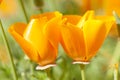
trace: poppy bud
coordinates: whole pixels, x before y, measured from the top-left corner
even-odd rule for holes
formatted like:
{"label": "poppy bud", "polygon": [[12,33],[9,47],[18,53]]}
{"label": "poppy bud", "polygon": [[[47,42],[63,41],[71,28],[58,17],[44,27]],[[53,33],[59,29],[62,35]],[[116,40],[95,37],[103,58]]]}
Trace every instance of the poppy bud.
{"label": "poppy bud", "polygon": [[34,0],[35,7],[38,9],[41,9],[42,8],[44,4],[43,0]]}

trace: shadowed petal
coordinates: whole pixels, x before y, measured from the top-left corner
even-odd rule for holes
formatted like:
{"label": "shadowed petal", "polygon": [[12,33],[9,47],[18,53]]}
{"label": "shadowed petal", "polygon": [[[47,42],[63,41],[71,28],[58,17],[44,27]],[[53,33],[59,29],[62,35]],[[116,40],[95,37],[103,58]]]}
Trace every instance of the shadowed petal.
{"label": "shadowed petal", "polygon": [[72,24],[77,25],[78,21],[79,22],[81,18],[81,16],[75,15],[64,15],[63,18],[67,18],[66,22],[68,22]]}
{"label": "shadowed petal", "polygon": [[32,16],[31,19],[36,19],[40,18],[45,17],[49,20],[57,16],[61,16],[62,14],[57,11],[55,12],[49,12],[41,14],[35,15]]}
{"label": "shadowed petal", "polygon": [[85,54],[86,52],[84,40],[83,34],[82,30],[77,27],[75,27],[75,26],[71,24],[66,24],[68,25],[64,25],[61,29],[62,40],[61,41],[63,47],[69,56],[73,59],[77,61],[78,60],[82,60],[82,58]]}
{"label": "shadowed petal", "polygon": [[62,16],[57,16],[57,17],[52,19],[46,24],[43,33],[44,31],[44,34],[48,40],[49,44],[49,45],[45,47],[48,47],[48,50],[46,50],[46,54],[47,52],[46,57],[45,59],[47,59],[43,61],[49,61],[54,62],[57,56],[58,50],[59,36],[60,34],[59,27],[61,24],[61,20]]}
{"label": "shadowed petal", "polygon": [[62,20],[62,16],[59,16],[49,21],[46,25],[44,31],[45,34],[49,40],[49,41],[56,50],[57,50],[58,46],[57,48],[58,45],[60,32],[59,29],[61,25],[62,21],[60,20]]}

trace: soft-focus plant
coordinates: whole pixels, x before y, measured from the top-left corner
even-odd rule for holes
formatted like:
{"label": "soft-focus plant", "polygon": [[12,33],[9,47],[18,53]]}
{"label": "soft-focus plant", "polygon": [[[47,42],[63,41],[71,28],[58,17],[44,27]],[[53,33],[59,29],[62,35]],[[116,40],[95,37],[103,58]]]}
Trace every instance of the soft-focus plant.
{"label": "soft-focus plant", "polygon": [[[0,0],[0,28],[3,40],[4,40],[4,42],[6,49],[8,52],[9,57],[7,57],[10,63],[12,75],[14,77],[11,77],[12,79],[17,80],[18,79],[15,67],[12,54],[8,41],[7,35],[6,34],[6,30],[5,32],[3,25],[4,27],[3,21],[5,18],[12,15],[12,16],[15,15],[17,7],[15,0],[10,0],[12,1],[6,0]],[[3,58],[4,56],[2,55],[2,51],[0,54]],[[7,54],[3,54],[6,56],[7,56]]]}
{"label": "soft-focus plant", "polygon": [[108,70],[107,74],[108,78],[109,79],[113,73],[114,75],[113,74],[114,80],[118,80],[118,75],[119,65],[120,55],[119,57],[120,53],[119,51],[120,45],[120,19],[117,13],[114,11],[113,14],[116,20],[117,28],[118,35],[117,40],[116,42],[118,43],[116,45],[115,48],[113,55],[113,56],[109,65],[112,67]]}

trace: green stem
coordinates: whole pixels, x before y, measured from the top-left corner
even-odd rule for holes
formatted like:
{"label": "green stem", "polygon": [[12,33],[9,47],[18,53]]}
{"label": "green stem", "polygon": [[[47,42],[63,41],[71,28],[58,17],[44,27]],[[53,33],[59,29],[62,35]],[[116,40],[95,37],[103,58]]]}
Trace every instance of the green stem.
{"label": "green stem", "polygon": [[115,66],[114,69],[114,80],[118,80],[118,66]]}
{"label": "green stem", "polygon": [[114,80],[118,80],[118,72],[115,68],[114,73]]}
{"label": "green stem", "polygon": [[0,19],[0,26],[2,33],[3,39],[6,47],[9,54],[11,67],[13,71],[13,74],[14,80],[18,80],[18,79],[15,67],[13,60],[12,54],[9,46],[5,32],[1,21]]}
{"label": "green stem", "polygon": [[85,65],[84,64],[80,64],[81,72],[81,74],[82,80],[85,80]]}
{"label": "green stem", "polygon": [[53,80],[51,72],[51,68],[47,68],[49,69],[45,69],[45,71],[49,79],[49,80]]}
{"label": "green stem", "polygon": [[28,23],[29,20],[28,19],[26,11],[22,0],[20,0],[20,4],[22,8],[26,21]]}

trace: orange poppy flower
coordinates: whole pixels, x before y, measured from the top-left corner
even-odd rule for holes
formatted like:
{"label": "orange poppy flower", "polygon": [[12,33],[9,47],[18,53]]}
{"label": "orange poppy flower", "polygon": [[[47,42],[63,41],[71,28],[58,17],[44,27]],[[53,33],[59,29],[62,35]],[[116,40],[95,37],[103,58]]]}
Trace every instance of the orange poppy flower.
{"label": "orange poppy flower", "polygon": [[15,11],[18,9],[16,9],[17,7],[15,0],[0,0],[0,16],[6,17],[8,15],[12,15],[16,13]]}
{"label": "orange poppy flower", "polygon": [[[69,16],[65,16],[63,17],[69,20],[67,20],[66,21],[61,28],[61,43],[62,45],[69,57],[70,57],[75,61],[72,63],[79,63],[88,64],[90,60],[93,56],[95,56],[96,53],[102,44],[110,29],[113,23],[113,21],[103,21],[99,19],[95,19],[94,12],[92,11],[88,11],[88,13],[87,11],[83,17],[80,17],[82,18],[75,16],[77,17],[70,16],[68,17]],[[74,20],[72,21],[68,21],[70,20]],[[71,19],[69,18],[71,17]],[[74,19],[75,18],[77,19]]]}
{"label": "orange poppy flower", "polygon": [[9,31],[11,34],[19,44],[31,60],[32,60],[39,64],[39,67],[37,68],[43,69],[49,67],[54,66],[58,51],[59,34],[59,28],[58,28],[60,24],[62,17],[62,15],[58,12],[53,12],[49,13],[46,13],[35,16],[33,16],[28,25],[23,23],[17,23],[12,25],[9,29]]}

